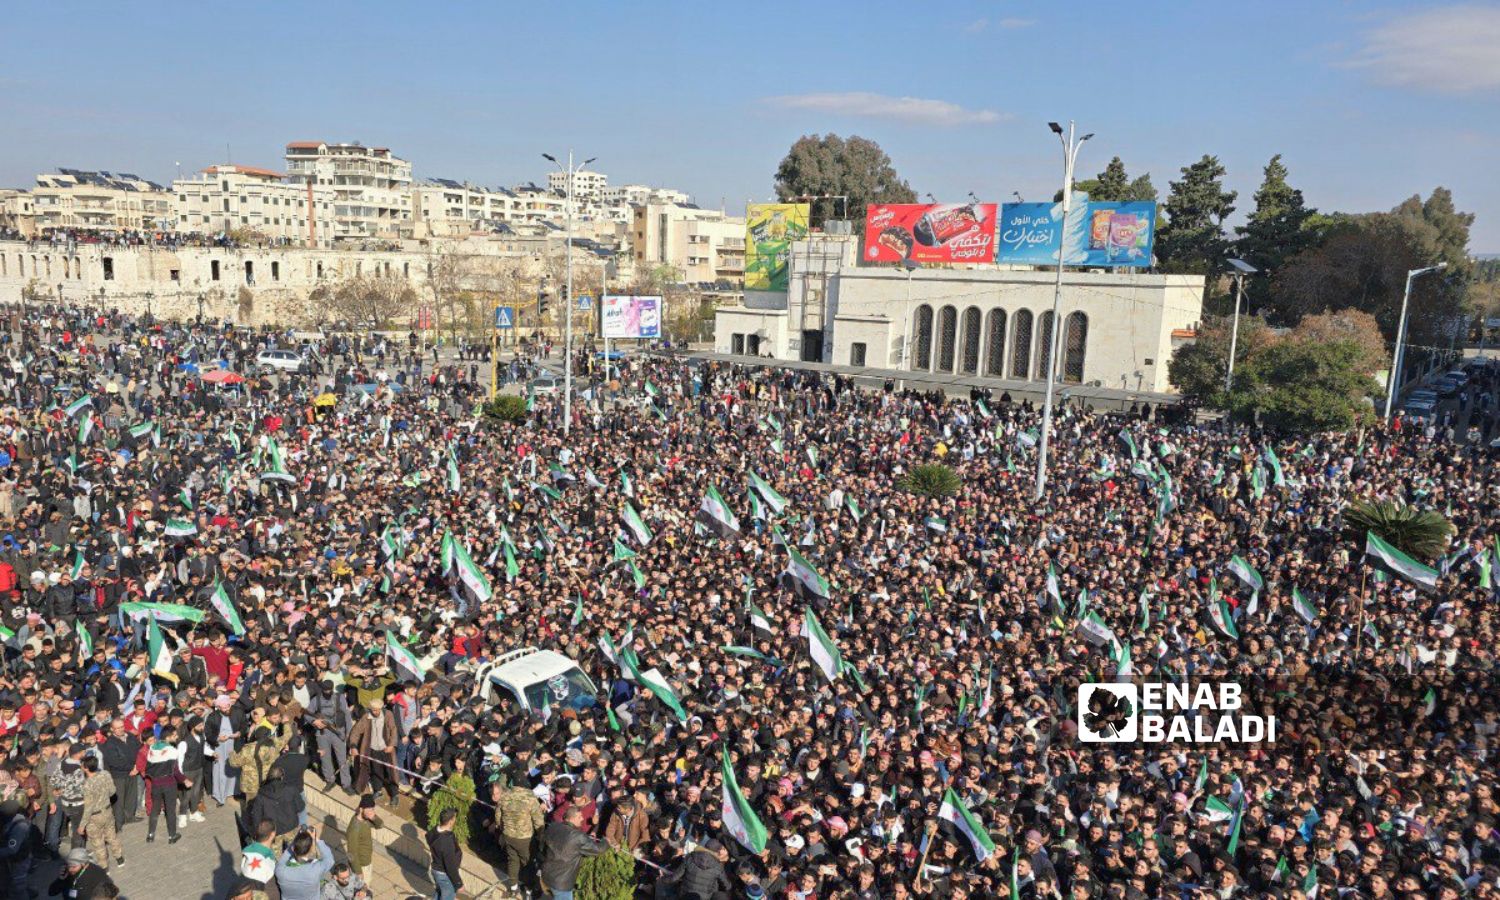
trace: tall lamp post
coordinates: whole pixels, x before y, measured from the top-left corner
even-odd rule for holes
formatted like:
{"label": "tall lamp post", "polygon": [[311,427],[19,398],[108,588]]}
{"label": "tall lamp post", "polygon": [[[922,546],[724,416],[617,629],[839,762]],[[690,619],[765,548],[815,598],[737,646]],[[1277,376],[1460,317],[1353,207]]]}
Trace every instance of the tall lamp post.
{"label": "tall lamp post", "polygon": [[566,176],[565,225],[565,265],[566,275],[565,326],[564,415],[564,434],[569,435],[571,427],[572,385],[572,327],[574,298],[573,294],[572,247],[573,205],[574,183],[576,174],[597,158],[591,158],[575,167],[573,161],[573,152],[570,148],[566,169],[553,155],[542,153],[543,157],[558,166]]}
{"label": "tall lamp post", "polygon": [[1067,230],[1076,157],[1082,144],[1093,137],[1092,132],[1075,140],[1075,124],[1070,121],[1066,135],[1058,122],[1050,122],[1049,127],[1059,138],[1063,146],[1064,172],[1062,195],[1063,210],[1058,245],[1057,267],[1052,312],[1052,325],[1048,353],[1043,419],[1039,448],[1035,495],[1038,502],[1044,496],[1046,485],[1046,471],[1053,406],[1053,399],[1057,360],[1060,344],[1061,323],[1059,313]]}
{"label": "tall lamp post", "polygon": [[1229,265],[1236,270],[1234,274],[1236,285],[1235,305],[1225,382],[1225,393],[1231,390],[1235,363],[1236,359],[1237,337],[1240,313],[1243,297],[1243,282],[1246,275],[1258,272],[1256,268],[1245,261],[1237,258],[1228,260]]}
{"label": "tall lamp post", "polygon": [[1404,360],[1403,348],[1407,327],[1409,300],[1414,280],[1425,274],[1440,271],[1447,267],[1447,262],[1431,266],[1408,271],[1406,279],[1396,341],[1393,356],[1393,364],[1388,383],[1388,391],[1383,418],[1388,424],[1392,416],[1393,400],[1399,388],[1401,370]]}
{"label": "tall lamp post", "polygon": [[[920,263],[908,259],[901,264],[906,274],[905,326],[902,340],[901,357],[901,369],[908,371],[913,371],[910,358],[913,338],[912,298],[911,291],[912,277],[914,272],[920,267]],[[904,391],[904,377],[899,380],[898,390]]]}

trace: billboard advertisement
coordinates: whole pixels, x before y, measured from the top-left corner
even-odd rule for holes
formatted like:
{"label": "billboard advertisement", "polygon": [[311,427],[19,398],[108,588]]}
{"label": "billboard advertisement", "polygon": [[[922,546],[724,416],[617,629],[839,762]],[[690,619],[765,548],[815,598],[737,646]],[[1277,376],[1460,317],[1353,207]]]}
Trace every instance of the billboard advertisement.
{"label": "billboard advertisement", "polygon": [[1064,248],[1064,264],[1097,267],[1147,267],[1151,265],[1156,211],[1156,203],[1149,201],[1117,203],[1087,201],[1076,203],[1068,217],[1068,235],[1062,235],[1062,203],[1005,203],[1000,214],[997,262],[1039,265],[1056,264],[1060,242]]}
{"label": "billboard advertisement", "polygon": [[602,305],[602,334],[604,338],[620,339],[657,338],[661,337],[662,300],[660,296],[605,295]]}
{"label": "billboard advertisement", "polygon": [[969,203],[965,204],[873,204],[867,207],[863,261],[874,263],[899,263],[909,261],[928,263],[993,262],[995,254],[997,205],[992,203]]}
{"label": "billboard advertisement", "polygon": [[787,291],[790,250],[793,241],[804,239],[808,233],[809,205],[789,203],[748,204],[745,271],[745,290]]}

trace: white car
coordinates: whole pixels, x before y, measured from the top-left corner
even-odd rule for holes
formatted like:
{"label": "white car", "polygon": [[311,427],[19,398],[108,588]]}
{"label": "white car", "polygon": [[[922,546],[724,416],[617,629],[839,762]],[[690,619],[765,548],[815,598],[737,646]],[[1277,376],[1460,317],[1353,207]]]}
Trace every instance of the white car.
{"label": "white car", "polygon": [[558,711],[566,707],[581,711],[597,705],[597,688],[571,658],[553,651],[527,647],[507,653],[479,667],[475,675],[476,695],[491,703],[498,702],[501,695],[495,688],[500,687],[524,709],[538,711],[545,707]]}
{"label": "white car", "polygon": [[1435,404],[1433,401],[1424,399],[1415,399],[1406,401],[1404,408],[1408,415],[1416,417],[1429,417],[1433,415],[1435,410]]}
{"label": "white car", "polygon": [[543,372],[529,382],[528,388],[530,392],[539,395],[546,395],[560,392],[563,388],[564,380],[554,374]]}
{"label": "white car", "polygon": [[261,351],[256,358],[256,367],[263,371],[275,371],[294,372],[301,371],[305,365],[305,359],[300,353],[290,350],[277,349]]}

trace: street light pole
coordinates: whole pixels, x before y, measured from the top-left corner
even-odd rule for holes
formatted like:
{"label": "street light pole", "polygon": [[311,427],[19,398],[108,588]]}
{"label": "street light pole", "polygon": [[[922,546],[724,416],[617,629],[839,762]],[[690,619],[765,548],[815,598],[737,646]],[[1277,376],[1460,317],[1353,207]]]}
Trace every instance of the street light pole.
{"label": "street light pole", "polygon": [[[913,322],[912,317],[912,303],[911,288],[913,272],[920,266],[915,260],[902,263],[906,273],[905,325],[902,342],[901,367],[903,371],[913,371],[910,360],[911,356]],[[904,377],[899,380],[898,390],[904,392]]]}
{"label": "street light pole", "polygon": [[[565,330],[564,409],[564,436],[569,435],[571,428],[572,389],[572,331],[574,298],[573,293],[572,245],[573,235],[573,201],[576,173],[592,162],[594,158],[585,161],[575,169],[573,162],[574,156],[570,148],[567,165],[564,171],[566,178],[565,221],[565,267],[566,275]],[[553,156],[543,153],[544,158],[563,168]]]}
{"label": "street light pole", "polygon": [[1404,361],[1403,347],[1406,334],[1410,293],[1415,279],[1425,274],[1445,269],[1448,263],[1444,262],[1436,265],[1408,271],[1406,279],[1395,347],[1393,354],[1393,363],[1388,382],[1388,391],[1383,418],[1388,424],[1391,418],[1394,397],[1399,387],[1401,369]]}
{"label": "street light pole", "polygon": [[1093,137],[1092,132],[1074,141],[1075,127],[1071,120],[1066,135],[1058,123],[1052,121],[1049,126],[1063,144],[1064,172],[1062,200],[1063,211],[1058,243],[1057,267],[1052,312],[1052,330],[1049,343],[1043,416],[1036,478],[1035,499],[1041,501],[1046,489],[1046,471],[1053,406],[1053,397],[1061,328],[1059,313],[1067,230],[1076,157],[1083,143]]}
{"label": "street light pole", "polygon": [[1232,259],[1228,262],[1235,270],[1236,289],[1235,308],[1234,312],[1225,384],[1226,395],[1231,389],[1237,348],[1237,338],[1240,310],[1243,298],[1243,280],[1245,275],[1259,271],[1245,261],[1237,259]]}

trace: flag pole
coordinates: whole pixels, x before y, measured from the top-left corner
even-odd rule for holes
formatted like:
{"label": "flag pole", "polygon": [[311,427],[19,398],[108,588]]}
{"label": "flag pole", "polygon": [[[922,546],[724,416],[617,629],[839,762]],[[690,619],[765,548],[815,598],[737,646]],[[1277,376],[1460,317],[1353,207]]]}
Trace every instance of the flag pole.
{"label": "flag pole", "polygon": [[1362,638],[1365,613],[1365,592],[1368,573],[1368,565],[1362,567],[1361,584],[1357,599],[1359,606],[1359,613],[1356,636],[1356,664],[1362,647]]}
{"label": "flag pole", "polygon": [[923,879],[927,860],[938,829],[937,823],[933,821],[929,821],[926,826],[927,844],[918,866],[916,882],[918,887]]}

